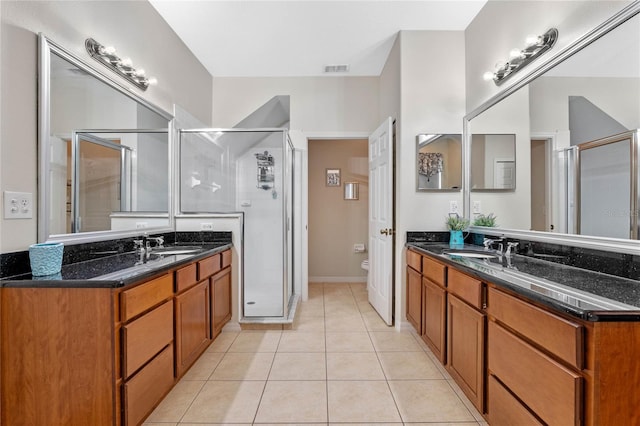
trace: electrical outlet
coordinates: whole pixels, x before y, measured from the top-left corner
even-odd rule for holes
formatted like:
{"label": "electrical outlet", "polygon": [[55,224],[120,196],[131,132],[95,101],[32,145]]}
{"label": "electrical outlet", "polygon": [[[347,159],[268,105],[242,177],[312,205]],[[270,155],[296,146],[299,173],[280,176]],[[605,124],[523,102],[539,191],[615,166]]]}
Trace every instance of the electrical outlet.
{"label": "electrical outlet", "polygon": [[33,198],[32,193],[20,192],[4,191],[4,219],[28,219],[33,218]]}
{"label": "electrical outlet", "polygon": [[455,200],[451,200],[450,203],[449,213],[459,214],[459,212],[458,201]]}
{"label": "electrical outlet", "polygon": [[475,214],[480,214],[481,212],[481,201],[477,200],[474,200],[472,204],[472,212]]}
{"label": "electrical outlet", "polygon": [[146,222],[136,222],[136,229],[141,229],[146,228],[148,227],[148,223]]}
{"label": "electrical outlet", "polygon": [[200,229],[203,231],[213,231],[213,224],[211,223],[201,223],[201,225]]}

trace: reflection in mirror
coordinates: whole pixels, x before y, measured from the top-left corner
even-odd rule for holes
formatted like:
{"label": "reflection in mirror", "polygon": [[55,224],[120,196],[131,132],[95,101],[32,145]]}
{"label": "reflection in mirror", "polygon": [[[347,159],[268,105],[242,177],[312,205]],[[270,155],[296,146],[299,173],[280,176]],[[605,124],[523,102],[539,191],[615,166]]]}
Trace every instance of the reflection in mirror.
{"label": "reflection in mirror", "polygon": [[[467,208],[481,206],[481,213],[494,213],[499,217],[501,227],[519,232],[531,230],[620,239],[638,239],[638,213],[637,136],[640,125],[640,7],[636,4],[623,11],[626,19],[614,19],[610,31],[591,43],[585,43],[571,55],[558,56],[567,58],[534,79],[522,79],[529,84],[515,86],[506,92],[508,96],[499,96],[480,112],[473,112],[467,126],[469,134],[488,133],[512,133],[516,135],[517,177],[518,183],[516,191],[489,193],[470,191]],[[596,244],[606,244],[606,240],[588,240]],[[476,159],[473,152],[470,164]]]}
{"label": "reflection in mirror", "polygon": [[40,37],[40,124],[39,215],[38,219],[39,241],[68,238],[68,234],[117,231],[129,231],[133,234],[140,228],[169,227],[170,149],[169,115],[126,90],[46,38]]}
{"label": "reflection in mirror", "polygon": [[420,134],[416,136],[417,146],[416,150],[417,162],[417,168],[416,175],[418,191],[460,191],[462,184],[462,158],[461,154],[462,144],[460,134]]}
{"label": "reflection in mirror", "polygon": [[471,140],[471,170],[470,175],[472,191],[497,189],[502,190],[512,190],[516,188],[515,134],[473,134]]}

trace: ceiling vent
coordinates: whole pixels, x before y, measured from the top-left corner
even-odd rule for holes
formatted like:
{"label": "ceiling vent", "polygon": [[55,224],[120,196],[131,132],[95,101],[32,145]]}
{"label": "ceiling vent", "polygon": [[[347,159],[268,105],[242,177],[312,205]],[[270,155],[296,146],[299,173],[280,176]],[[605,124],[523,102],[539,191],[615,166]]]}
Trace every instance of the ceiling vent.
{"label": "ceiling vent", "polygon": [[324,68],[324,72],[327,73],[339,73],[348,72],[349,70],[349,65],[347,64],[340,64],[336,65],[326,65]]}

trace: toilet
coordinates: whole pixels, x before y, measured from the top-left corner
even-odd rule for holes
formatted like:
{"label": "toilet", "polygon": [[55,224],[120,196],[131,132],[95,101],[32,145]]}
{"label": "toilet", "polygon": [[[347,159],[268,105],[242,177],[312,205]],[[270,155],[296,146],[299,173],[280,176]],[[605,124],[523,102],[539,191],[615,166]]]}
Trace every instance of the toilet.
{"label": "toilet", "polygon": [[370,260],[366,259],[361,262],[361,268],[364,270],[368,271],[369,269],[369,261]]}

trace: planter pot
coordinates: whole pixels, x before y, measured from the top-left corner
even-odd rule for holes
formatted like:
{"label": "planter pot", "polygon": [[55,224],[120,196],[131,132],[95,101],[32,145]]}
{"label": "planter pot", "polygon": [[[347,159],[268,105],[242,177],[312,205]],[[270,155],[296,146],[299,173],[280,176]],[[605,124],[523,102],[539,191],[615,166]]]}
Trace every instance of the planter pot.
{"label": "planter pot", "polygon": [[29,247],[29,255],[32,274],[35,277],[52,275],[57,274],[61,271],[63,252],[64,247],[63,243],[41,243],[37,244],[34,244]]}

